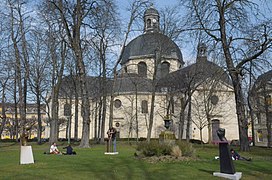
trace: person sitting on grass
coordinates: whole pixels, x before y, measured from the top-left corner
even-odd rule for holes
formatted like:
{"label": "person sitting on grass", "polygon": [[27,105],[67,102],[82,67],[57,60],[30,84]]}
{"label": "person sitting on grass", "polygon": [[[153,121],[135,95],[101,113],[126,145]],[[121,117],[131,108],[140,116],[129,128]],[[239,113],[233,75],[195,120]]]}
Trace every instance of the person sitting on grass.
{"label": "person sitting on grass", "polygon": [[242,160],[251,161],[251,158],[246,158],[241,156],[233,149],[229,150],[231,151],[232,160]]}
{"label": "person sitting on grass", "polygon": [[59,151],[55,142],[53,142],[50,148],[50,154],[61,154],[61,152]]}
{"label": "person sitting on grass", "polygon": [[70,144],[68,146],[63,148],[64,149],[66,149],[66,153],[62,153],[65,155],[76,155],[76,153],[77,152],[73,151],[73,149]]}

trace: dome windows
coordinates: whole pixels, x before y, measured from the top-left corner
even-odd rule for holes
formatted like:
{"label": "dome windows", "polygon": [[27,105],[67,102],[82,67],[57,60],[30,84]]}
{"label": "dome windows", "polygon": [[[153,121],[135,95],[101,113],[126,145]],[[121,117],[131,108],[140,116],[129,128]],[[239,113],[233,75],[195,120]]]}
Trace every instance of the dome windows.
{"label": "dome windows", "polygon": [[138,64],[138,75],[143,77],[147,77],[147,66],[145,62],[141,62],[139,63]]}
{"label": "dome windows", "polygon": [[162,77],[163,77],[169,74],[170,70],[170,63],[166,62],[163,62],[161,65],[161,71]]}

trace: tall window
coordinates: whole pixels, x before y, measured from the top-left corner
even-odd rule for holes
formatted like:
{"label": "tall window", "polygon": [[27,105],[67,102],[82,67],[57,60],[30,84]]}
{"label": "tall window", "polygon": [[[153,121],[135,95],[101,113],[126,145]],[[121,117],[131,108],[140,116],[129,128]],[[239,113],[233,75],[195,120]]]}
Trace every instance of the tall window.
{"label": "tall window", "polygon": [[143,100],[141,104],[142,112],[143,113],[148,113],[148,102],[145,100]]}
{"label": "tall window", "polygon": [[166,62],[163,62],[161,65],[161,69],[162,77],[166,76],[167,74],[168,76],[170,69],[169,71],[170,67],[170,63]]}
{"label": "tall window", "polygon": [[69,104],[65,104],[64,107],[64,116],[70,116],[71,114],[71,105]]}
{"label": "tall window", "polygon": [[219,138],[217,134],[217,130],[219,129],[220,125],[220,121],[217,119],[213,119],[212,122],[212,141],[219,141]]}
{"label": "tall window", "polygon": [[147,77],[147,66],[145,62],[141,62],[139,63],[138,64],[138,74],[143,77]]}
{"label": "tall window", "polygon": [[147,19],[147,28],[151,28],[151,19]]}

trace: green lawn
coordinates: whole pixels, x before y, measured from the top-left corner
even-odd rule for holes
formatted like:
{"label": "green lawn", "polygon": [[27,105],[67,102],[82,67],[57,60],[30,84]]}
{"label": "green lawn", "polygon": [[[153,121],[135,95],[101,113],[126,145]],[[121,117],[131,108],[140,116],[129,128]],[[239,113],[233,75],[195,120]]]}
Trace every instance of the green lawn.
{"label": "green lawn", "polygon": [[[193,145],[196,149],[197,160],[174,162],[165,162],[151,163],[134,158],[135,146],[130,146],[123,142],[119,142],[117,147],[119,152],[119,155],[104,155],[105,146],[101,145],[93,145],[88,149],[81,149],[74,146],[75,151],[77,152],[77,156],[51,155],[42,154],[49,149],[49,144],[40,145],[32,144],[35,162],[34,164],[22,165],[19,164],[19,144],[15,143],[4,143],[0,142],[0,179],[68,179],[99,179],[103,180],[116,179],[142,180],[147,179],[156,180],[161,179],[166,180],[171,179],[221,179],[213,176],[212,172],[220,172],[219,161],[213,158],[218,155],[218,147],[205,145],[204,147],[197,145]],[[272,179],[272,149],[253,147],[250,152],[244,153],[239,153],[244,156],[253,158],[253,162],[241,161],[234,161],[236,172],[242,172],[242,179]],[[60,144],[59,148],[61,151],[65,144]]]}

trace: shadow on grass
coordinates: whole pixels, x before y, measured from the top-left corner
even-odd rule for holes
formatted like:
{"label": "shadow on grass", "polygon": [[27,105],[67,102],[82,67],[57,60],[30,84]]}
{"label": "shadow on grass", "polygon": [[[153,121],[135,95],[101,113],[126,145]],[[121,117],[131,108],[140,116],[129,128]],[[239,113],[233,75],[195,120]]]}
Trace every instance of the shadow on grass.
{"label": "shadow on grass", "polygon": [[0,148],[3,147],[8,147],[13,146],[18,144],[18,142],[6,143],[4,143],[0,141]]}
{"label": "shadow on grass", "polygon": [[204,172],[208,174],[213,174],[214,171],[215,173],[215,171],[203,169],[198,169],[199,171]]}

